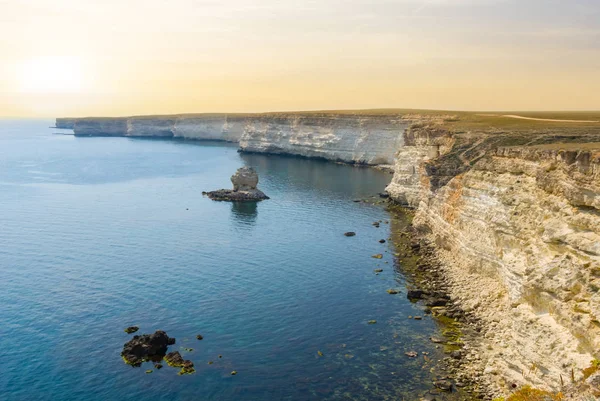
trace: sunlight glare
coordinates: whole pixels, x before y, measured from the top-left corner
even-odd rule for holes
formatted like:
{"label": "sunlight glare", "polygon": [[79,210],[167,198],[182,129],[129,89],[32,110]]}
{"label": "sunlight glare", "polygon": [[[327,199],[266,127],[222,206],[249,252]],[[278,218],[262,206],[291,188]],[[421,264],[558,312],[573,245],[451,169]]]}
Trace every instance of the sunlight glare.
{"label": "sunlight glare", "polygon": [[82,91],[84,84],[83,67],[81,61],[75,57],[55,57],[57,56],[32,59],[25,61],[19,70],[20,78],[20,88],[23,93],[77,93]]}

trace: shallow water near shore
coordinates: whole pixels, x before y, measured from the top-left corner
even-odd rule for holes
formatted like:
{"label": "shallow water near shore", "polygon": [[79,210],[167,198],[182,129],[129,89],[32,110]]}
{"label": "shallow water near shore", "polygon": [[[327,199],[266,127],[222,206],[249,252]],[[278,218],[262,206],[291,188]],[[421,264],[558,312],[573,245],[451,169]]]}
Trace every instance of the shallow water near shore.
{"label": "shallow water near shore", "polygon": [[[238,154],[236,144],[123,138],[81,138],[52,134],[49,121],[0,121],[0,353],[2,360],[0,391],[2,400],[253,400],[414,399],[432,387],[430,368],[442,355],[427,338],[440,334],[435,322],[418,306],[407,301],[403,275],[394,269],[392,244],[378,241],[390,237],[389,215],[381,205],[352,201],[371,197],[384,189],[392,176],[378,170],[289,157]],[[197,373],[180,377],[170,366],[146,374],[152,363],[135,369],[123,363],[120,354],[124,342],[132,338],[122,330],[136,324],[144,334],[163,329],[178,342],[170,347],[194,362]],[[255,167],[260,177],[259,187],[272,199],[260,203],[236,204],[210,201],[201,192],[230,186],[229,177],[241,166]],[[389,287],[401,290],[399,295],[388,295]],[[418,351],[418,358],[407,358],[407,351]],[[356,231],[356,237],[344,237],[345,231]],[[407,319],[415,315],[423,315],[423,320]],[[371,223],[382,220],[379,229]]]}

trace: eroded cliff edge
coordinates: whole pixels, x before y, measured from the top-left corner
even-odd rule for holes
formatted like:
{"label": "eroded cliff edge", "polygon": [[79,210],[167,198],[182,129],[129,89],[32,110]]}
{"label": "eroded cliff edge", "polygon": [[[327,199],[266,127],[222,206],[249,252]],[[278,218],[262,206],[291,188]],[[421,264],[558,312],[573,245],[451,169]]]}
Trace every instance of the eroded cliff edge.
{"label": "eroded cliff edge", "polygon": [[438,257],[442,260],[451,293],[465,311],[481,321],[482,332],[473,353],[480,369],[493,384],[498,394],[507,393],[515,385],[529,384],[558,391],[575,379],[582,380],[584,370],[600,355],[600,130],[595,127],[578,128],[544,127],[519,131],[477,130],[459,131],[446,126],[416,123],[405,132],[405,146],[398,150],[393,181],[387,188],[393,200],[416,209],[414,225],[435,247]]}
{"label": "eroded cliff edge", "polygon": [[367,165],[393,165],[396,150],[403,145],[403,132],[410,124],[400,113],[306,112],[302,113],[224,114],[210,114],[108,118],[57,119],[57,126],[72,127],[76,136],[110,136],[175,138],[205,140],[219,140],[239,143],[241,151],[258,153],[285,154]]}

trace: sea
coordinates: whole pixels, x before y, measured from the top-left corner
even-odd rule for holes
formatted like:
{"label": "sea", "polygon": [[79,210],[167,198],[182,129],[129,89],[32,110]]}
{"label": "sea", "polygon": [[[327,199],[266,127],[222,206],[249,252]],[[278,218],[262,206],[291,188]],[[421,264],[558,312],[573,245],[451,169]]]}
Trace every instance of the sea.
{"label": "sea", "polygon": [[[406,298],[407,280],[390,238],[393,217],[378,197],[392,178],[388,171],[293,157],[239,153],[237,145],[223,142],[73,136],[71,131],[52,128],[53,120],[0,120],[0,399],[5,401],[38,400],[249,400],[415,400],[432,389],[432,375],[444,352],[428,338],[440,334],[440,325],[417,304]],[[126,365],[120,355],[124,344],[133,337],[123,329],[139,325],[138,335],[163,330],[177,341],[169,349],[194,362],[196,373],[179,376],[179,369],[166,366],[159,370],[149,362],[138,368]],[[260,178],[259,186],[271,199],[256,203],[214,202],[201,192],[231,187],[230,176],[243,165],[255,168]],[[343,235],[350,230],[357,233],[352,238]],[[400,293],[389,295],[387,289],[396,289]],[[417,358],[405,355],[416,350]],[[408,318],[423,315],[422,321]]]}

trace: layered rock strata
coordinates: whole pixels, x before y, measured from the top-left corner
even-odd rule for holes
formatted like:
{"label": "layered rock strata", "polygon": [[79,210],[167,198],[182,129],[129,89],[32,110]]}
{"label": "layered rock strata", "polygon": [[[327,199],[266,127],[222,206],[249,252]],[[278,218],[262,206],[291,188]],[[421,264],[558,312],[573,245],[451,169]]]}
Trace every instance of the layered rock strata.
{"label": "layered rock strata", "polygon": [[108,136],[155,137],[239,142],[241,151],[263,153],[284,154],[366,165],[393,165],[395,152],[403,145],[403,132],[409,123],[401,114],[379,115],[342,113],[272,113],[268,114],[234,115],[216,114],[126,117],[120,118],[79,118],[70,122],[76,136]]}
{"label": "layered rock strata", "polygon": [[387,190],[392,198],[402,204],[416,208],[415,226],[436,245],[438,255],[444,263],[446,277],[453,296],[463,309],[482,321],[481,342],[475,351],[484,373],[491,379],[499,393],[505,393],[514,385],[528,384],[558,390],[573,377],[578,380],[594,358],[600,357],[600,145],[600,133],[558,137],[547,133],[459,134],[433,126],[415,126],[405,132],[405,145],[397,154],[395,175]]}

